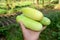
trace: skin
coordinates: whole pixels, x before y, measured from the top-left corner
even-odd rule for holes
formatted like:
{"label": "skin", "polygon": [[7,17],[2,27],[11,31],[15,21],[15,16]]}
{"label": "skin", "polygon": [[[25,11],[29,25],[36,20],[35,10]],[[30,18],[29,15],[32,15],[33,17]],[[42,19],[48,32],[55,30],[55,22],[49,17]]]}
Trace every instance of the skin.
{"label": "skin", "polygon": [[22,30],[24,38],[24,40],[38,40],[40,33],[45,29],[46,29],[45,25],[42,30],[39,32],[30,30],[30,29],[25,28],[24,24],[21,22],[18,23],[22,26],[20,26]]}

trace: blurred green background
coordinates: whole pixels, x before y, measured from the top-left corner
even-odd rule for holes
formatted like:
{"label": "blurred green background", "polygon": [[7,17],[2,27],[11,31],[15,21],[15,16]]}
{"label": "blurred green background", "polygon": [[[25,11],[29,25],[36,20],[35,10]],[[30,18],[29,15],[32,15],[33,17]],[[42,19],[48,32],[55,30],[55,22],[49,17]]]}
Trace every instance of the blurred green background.
{"label": "blurred green background", "polygon": [[[8,20],[8,18],[6,19],[6,18],[4,18],[5,14],[9,14],[8,17],[9,17],[9,21],[10,19],[15,19],[16,18],[16,16],[9,16],[10,14],[13,14],[14,15],[13,13],[16,13],[19,12],[19,13],[22,13],[20,12],[21,10],[20,9],[24,7],[31,7],[36,9],[42,12],[44,15],[45,16],[51,19],[51,24],[49,26],[48,25],[46,29],[41,34],[39,38],[39,40],[60,40],[60,10],[59,10],[60,9],[59,7],[60,7],[60,0],[13,0],[12,2],[11,0],[0,0],[0,8],[1,10],[0,10],[0,23],[1,21],[7,21]],[[8,25],[8,26],[4,26],[3,27],[0,25],[0,39],[2,38],[2,39],[4,39],[4,40],[23,40],[23,36],[20,26],[16,21],[15,23],[11,24]],[[2,14],[4,14],[4,16],[1,17]],[[1,11],[4,10],[4,11]],[[9,4],[7,5],[7,4]],[[58,6],[57,6],[58,5]],[[1,23],[0,24],[1,24]]]}

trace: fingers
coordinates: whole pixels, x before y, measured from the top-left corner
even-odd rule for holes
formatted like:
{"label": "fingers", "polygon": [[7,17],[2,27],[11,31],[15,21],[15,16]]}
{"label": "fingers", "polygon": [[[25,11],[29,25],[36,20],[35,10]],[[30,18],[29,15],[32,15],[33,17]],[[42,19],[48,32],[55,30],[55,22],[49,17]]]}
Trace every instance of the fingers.
{"label": "fingers", "polygon": [[45,27],[47,26],[44,26],[40,32],[40,33],[47,28]]}
{"label": "fingers", "polygon": [[42,30],[42,32],[45,28],[46,30],[46,26],[44,26]]}

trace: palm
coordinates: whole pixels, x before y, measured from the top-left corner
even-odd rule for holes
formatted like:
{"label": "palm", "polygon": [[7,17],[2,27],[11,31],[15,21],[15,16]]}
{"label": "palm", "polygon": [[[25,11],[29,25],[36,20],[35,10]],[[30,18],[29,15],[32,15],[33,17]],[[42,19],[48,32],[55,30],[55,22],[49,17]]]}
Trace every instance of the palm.
{"label": "palm", "polygon": [[22,30],[24,37],[24,38],[28,39],[26,38],[31,39],[32,39],[33,36],[34,39],[39,37],[39,34],[47,27],[43,27],[43,29],[39,32],[33,31],[25,28],[25,27],[21,21],[20,23]]}

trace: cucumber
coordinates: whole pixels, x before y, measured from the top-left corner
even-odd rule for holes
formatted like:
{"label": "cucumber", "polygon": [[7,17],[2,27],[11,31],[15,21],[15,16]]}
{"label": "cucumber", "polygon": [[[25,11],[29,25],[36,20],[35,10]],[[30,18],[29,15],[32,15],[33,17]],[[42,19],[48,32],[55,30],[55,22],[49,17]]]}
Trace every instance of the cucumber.
{"label": "cucumber", "polygon": [[21,9],[22,13],[26,16],[30,18],[38,21],[42,20],[43,16],[42,12],[39,11],[35,9],[27,7],[25,7]]}
{"label": "cucumber", "polygon": [[42,28],[42,24],[29,18],[23,15],[20,15],[16,17],[17,22],[18,22],[22,21],[26,28],[30,29],[34,31],[40,31]]}
{"label": "cucumber", "polygon": [[49,18],[45,17],[39,22],[44,25],[46,25],[44,26],[50,25],[51,22]]}

